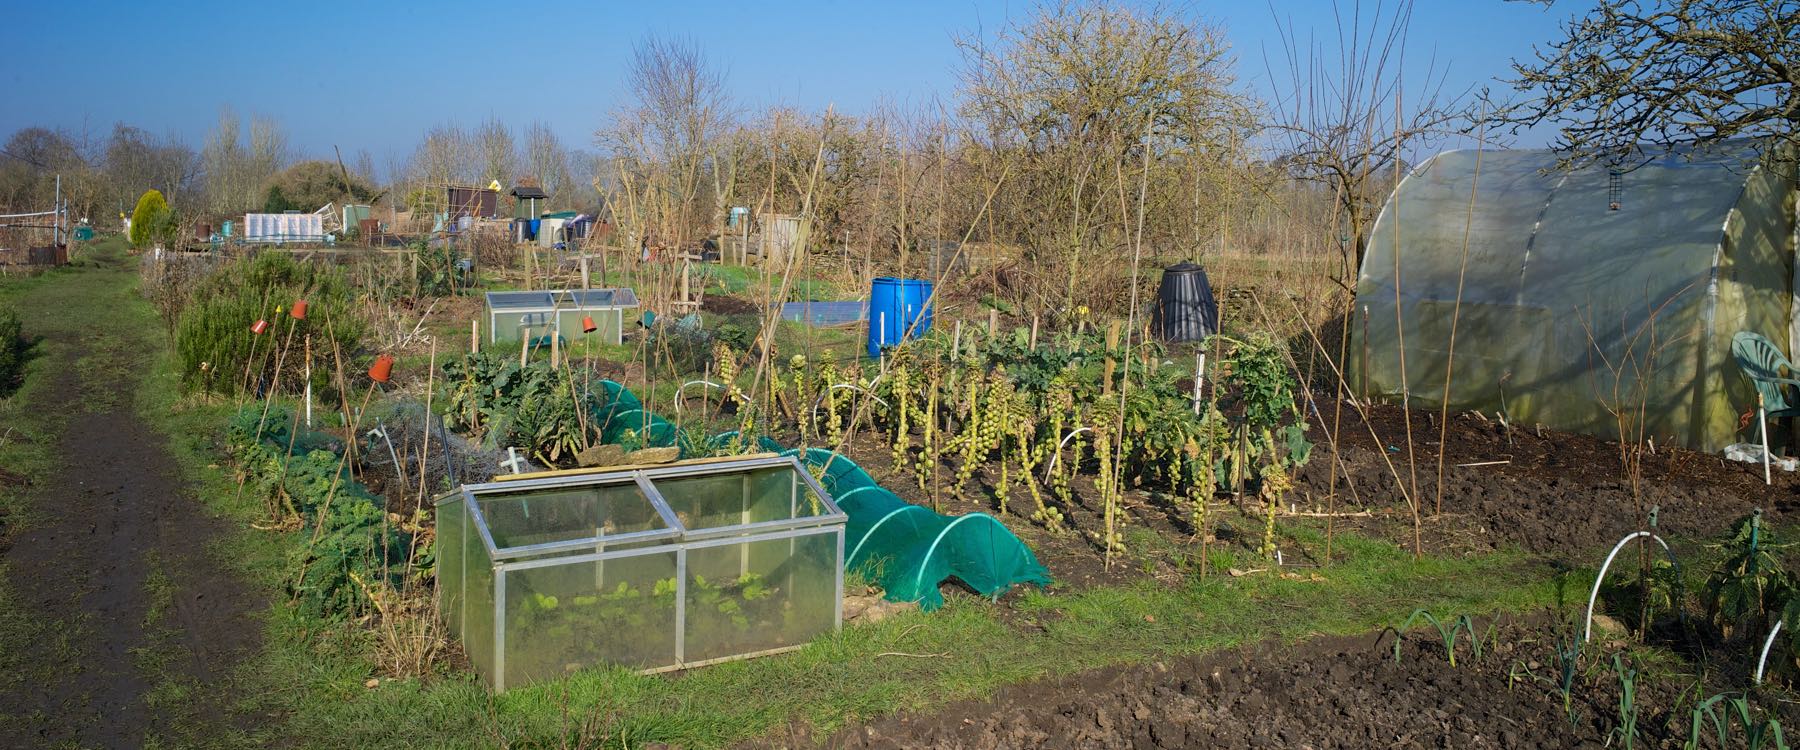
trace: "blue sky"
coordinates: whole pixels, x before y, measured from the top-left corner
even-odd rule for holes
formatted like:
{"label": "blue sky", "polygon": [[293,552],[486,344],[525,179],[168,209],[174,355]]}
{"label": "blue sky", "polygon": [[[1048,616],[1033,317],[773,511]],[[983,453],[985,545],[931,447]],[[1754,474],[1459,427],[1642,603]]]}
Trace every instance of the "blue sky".
{"label": "blue sky", "polygon": [[[282,121],[298,154],[324,157],[337,144],[349,155],[366,148],[384,168],[390,156],[404,158],[428,126],[498,117],[517,129],[536,119],[549,123],[571,147],[591,147],[592,135],[621,94],[623,70],[632,42],[651,34],[690,37],[725,71],[737,98],[752,110],[774,103],[861,113],[880,102],[922,102],[955,96],[956,34],[989,32],[1030,11],[1032,3],[1002,0],[921,0],[917,2],[472,3],[455,0],[415,4],[316,4],[64,0],[18,4],[1,27],[0,136],[31,124],[82,129],[103,135],[116,120],[180,136],[196,149],[224,104],[243,116],[262,113]],[[1500,0],[1418,0],[1406,55],[1415,76],[1434,55],[1451,89],[1479,86],[1507,73],[1507,61],[1554,37],[1557,24],[1587,3],[1561,3],[1555,9]],[[1275,19],[1324,37],[1335,34],[1332,0],[1246,0],[1180,4],[1178,10],[1223,27],[1238,59],[1239,78],[1250,93],[1272,98],[1265,60],[1278,61],[1282,49]]]}

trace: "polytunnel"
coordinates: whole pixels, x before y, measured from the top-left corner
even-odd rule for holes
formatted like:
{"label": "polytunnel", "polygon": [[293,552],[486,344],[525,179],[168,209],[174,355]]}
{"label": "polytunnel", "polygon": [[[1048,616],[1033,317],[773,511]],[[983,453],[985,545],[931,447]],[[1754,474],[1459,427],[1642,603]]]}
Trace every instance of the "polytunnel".
{"label": "polytunnel", "polygon": [[1358,281],[1356,310],[1350,320],[1350,382],[1362,395],[1437,409],[1447,398],[1450,408],[1502,415],[1513,425],[1546,427],[1616,439],[1622,423],[1641,436],[1713,452],[1736,440],[1740,414],[1754,407],[1754,393],[1730,356],[1731,337],[1739,331],[1754,331],[1794,351],[1794,194],[1791,163],[1765,160],[1751,142],[1737,141],[1711,148],[1650,151],[1622,165],[1556,170],[1559,153],[1545,150],[1451,151],[1421,163],[1397,186],[1372,229]]}

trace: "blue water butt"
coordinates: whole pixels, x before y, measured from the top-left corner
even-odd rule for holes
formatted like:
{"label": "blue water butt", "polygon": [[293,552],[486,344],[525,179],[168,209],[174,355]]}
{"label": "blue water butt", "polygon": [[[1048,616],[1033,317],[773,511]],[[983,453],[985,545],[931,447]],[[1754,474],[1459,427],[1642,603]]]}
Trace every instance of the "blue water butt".
{"label": "blue water butt", "polygon": [[873,280],[870,298],[868,352],[870,357],[879,357],[882,348],[900,343],[911,328],[911,338],[918,338],[929,331],[933,315],[928,304],[934,286],[928,280],[881,277]]}

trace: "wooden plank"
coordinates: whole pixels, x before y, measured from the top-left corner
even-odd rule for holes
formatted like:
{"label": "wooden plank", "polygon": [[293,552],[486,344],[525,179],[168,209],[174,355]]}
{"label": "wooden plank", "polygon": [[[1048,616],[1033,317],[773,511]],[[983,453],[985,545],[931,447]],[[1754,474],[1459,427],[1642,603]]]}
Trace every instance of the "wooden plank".
{"label": "wooden plank", "polygon": [[561,477],[569,477],[615,473],[624,473],[639,470],[675,467],[697,466],[736,461],[779,457],[777,453],[763,452],[759,453],[699,458],[652,464],[628,464],[599,467],[586,467],[571,469],[552,470],[495,476],[492,481],[498,482]]}

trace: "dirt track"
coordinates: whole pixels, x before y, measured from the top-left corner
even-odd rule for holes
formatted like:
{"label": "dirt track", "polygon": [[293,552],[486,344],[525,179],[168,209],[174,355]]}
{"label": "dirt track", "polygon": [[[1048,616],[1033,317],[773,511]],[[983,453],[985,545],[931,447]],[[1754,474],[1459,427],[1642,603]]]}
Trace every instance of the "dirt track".
{"label": "dirt track", "polygon": [[[24,503],[33,519],[11,538],[0,559],[22,615],[50,636],[23,653],[24,689],[0,692],[0,746],[142,747],[148,742],[194,743],[215,740],[227,707],[214,697],[229,680],[232,665],[260,638],[259,601],[213,557],[208,545],[224,531],[182,479],[165,437],[141,416],[132,396],[143,391],[140,379],[150,363],[143,341],[126,339],[127,335],[157,334],[126,326],[91,326],[56,311],[52,299],[98,291],[114,297],[112,305],[143,305],[130,290],[131,273],[119,265],[67,274],[32,292],[44,305],[21,305],[28,329],[44,335],[46,354],[29,375],[54,381],[34,395],[30,410],[59,426],[54,437],[55,468],[28,488]],[[148,704],[149,691],[177,686],[182,697]]]}

